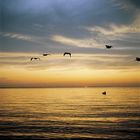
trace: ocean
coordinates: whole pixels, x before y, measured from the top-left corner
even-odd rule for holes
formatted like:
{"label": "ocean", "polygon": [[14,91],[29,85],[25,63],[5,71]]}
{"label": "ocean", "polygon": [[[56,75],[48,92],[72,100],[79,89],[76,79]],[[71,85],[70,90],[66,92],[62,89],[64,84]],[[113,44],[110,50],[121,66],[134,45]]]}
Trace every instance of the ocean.
{"label": "ocean", "polygon": [[[115,139],[123,140],[121,139],[131,140],[140,139],[140,88],[138,87],[129,88],[125,87],[113,87],[91,88],[85,88],[1,88],[0,91],[0,138],[21,139],[70,139],[100,139],[105,140],[112,139],[117,140]],[[102,95],[103,90],[107,92],[106,95]]]}

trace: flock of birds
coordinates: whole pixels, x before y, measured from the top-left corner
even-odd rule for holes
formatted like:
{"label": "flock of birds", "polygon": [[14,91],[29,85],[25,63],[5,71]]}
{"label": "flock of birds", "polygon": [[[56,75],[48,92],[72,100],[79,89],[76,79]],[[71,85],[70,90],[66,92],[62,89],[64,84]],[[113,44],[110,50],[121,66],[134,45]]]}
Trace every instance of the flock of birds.
{"label": "flock of birds", "polygon": [[[63,56],[69,55],[71,58],[71,53],[69,52],[65,52],[64,51]],[[40,58],[38,57],[33,57],[32,56],[31,61],[34,60],[40,60]],[[106,45],[104,46],[108,49],[112,48],[112,46],[110,45]],[[44,53],[43,56],[47,56],[52,54]],[[140,61],[140,57],[136,57],[136,61]],[[103,94],[101,95],[106,95],[106,91],[105,91],[101,93]]]}
{"label": "flock of birds", "polygon": [[[40,60],[40,58],[38,57],[33,57],[29,60],[33,61],[31,60]],[[65,52],[63,55],[63,56],[68,55],[71,57],[71,53],[69,52]],[[52,54],[44,53],[43,52],[43,56],[47,56]]]}
{"label": "flock of birds", "polygon": [[[30,61],[31,59],[31,61],[36,60],[40,60],[40,58],[38,57],[31,57]],[[65,52],[64,51],[63,56],[69,55],[71,58],[71,53],[69,52]],[[112,48],[112,46],[110,45],[106,45],[104,46],[108,49]],[[44,53],[43,52],[43,56],[47,56],[52,54]],[[136,61],[140,61],[140,57],[136,57]]]}

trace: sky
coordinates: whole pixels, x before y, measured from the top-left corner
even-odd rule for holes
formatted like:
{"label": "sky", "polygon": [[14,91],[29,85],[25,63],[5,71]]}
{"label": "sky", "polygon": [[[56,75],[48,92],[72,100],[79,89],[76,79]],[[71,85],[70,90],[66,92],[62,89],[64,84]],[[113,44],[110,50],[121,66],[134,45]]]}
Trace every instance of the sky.
{"label": "sky", "polygon": [[[136,57],[140,57],[140,0],[0,0],[0,77],[0,87],[71,87],[106,86],[140,86],[140,62],[135,61]],[[63,56],[64,52],[72,52],[72,57],[67,56]],[[39,57],[39,60],[30,61],[30,57]],[[114,46],[110,49],[105,49],[106,44]],[[50,53],[51,55],[44,57],[42,53]]]}

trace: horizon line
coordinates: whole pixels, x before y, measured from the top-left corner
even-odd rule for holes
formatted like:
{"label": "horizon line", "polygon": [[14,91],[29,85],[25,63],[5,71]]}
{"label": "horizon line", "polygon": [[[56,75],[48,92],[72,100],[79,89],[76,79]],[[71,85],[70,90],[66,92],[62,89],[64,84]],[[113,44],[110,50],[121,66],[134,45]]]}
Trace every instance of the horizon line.
{"label": "horizon line", "polygon": [[7,87],[0,87],[0,89],[5,88],[96,88],[109,87],[113,87],[111,88],[115,87],[113,88],[122,87],[127,87],[125,88],[130,87],[140,87],[140,86],[136,85],[137,86],[127,86],[121,85],[123,86],[62,86],[50,87],[52,86],[48,87],[44,87],[46,86],[40,87],[21,87],[23,86],[17,87],[11,87],[13,86],[9,87],[11,86]]}

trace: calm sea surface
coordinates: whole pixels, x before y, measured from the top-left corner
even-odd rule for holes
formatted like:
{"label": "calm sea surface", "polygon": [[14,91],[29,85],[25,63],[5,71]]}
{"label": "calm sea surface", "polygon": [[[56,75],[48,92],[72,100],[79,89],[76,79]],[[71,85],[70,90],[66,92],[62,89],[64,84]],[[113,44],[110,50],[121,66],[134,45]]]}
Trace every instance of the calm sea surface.
{"label": "calm sea surface", "polygon": [[[24,139],[28,138],[29,139],[79,139],[77,138],[102,139],[140,139],[140,88],[27,88],[12,89],[0,89],[0,138]],[[107,95],[102,95],[103,90],[107,91]]]}

